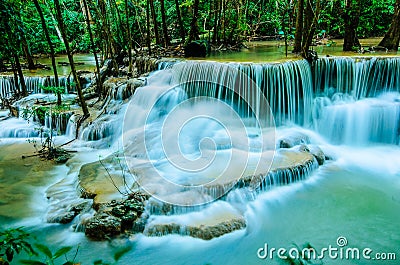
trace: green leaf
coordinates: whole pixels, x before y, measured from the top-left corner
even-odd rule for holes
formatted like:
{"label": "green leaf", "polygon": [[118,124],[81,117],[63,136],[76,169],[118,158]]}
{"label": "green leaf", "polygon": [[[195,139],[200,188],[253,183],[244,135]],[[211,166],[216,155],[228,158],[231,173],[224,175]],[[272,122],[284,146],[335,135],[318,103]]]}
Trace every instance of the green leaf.
{"label": "green leaf", "polygon": [[22,260],[20,261],[22,264],[35,265],[46,265],[48,264],[39,261],[31,260]]}
{"label": "green leaf", "polygon": [[119,250],[114,253],[114,259],[115,261],[119,261],[119,260],[121,257],[132,249],[132,246],[128,246],[128,247],[123,248]]}
{"label": "green leaf", "polygon": [[66,246],[68,247],[63,247],[56,251],[56,252],[53,257],[55,259],[69,252],[72,248],[71,246]]}
{"label": "green leaf", "polygon": [[50,250],[47,246],[40,244],[35,244],[36,248],[41,252],[47,256],[48,258],[52,259],[53,257],[53,256]]}
{"label": "green leaf", "polygon": [[13,260],[14,254],[13,250],[11,246],[9,246],[6,250],[7,261],[8,260],[10,262]]}

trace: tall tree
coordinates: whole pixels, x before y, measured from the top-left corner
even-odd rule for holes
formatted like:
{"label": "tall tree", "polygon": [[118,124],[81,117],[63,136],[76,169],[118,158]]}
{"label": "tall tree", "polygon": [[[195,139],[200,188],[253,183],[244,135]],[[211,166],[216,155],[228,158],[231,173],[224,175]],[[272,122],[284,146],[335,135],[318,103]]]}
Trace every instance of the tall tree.
{"label": "tall tree", "polygon": [[100,98],[102,95],[102,85],[100,75],[100,67],[97,55],[96,48],[94,41],[93,33],[92,32],[90,19],[91,17],[89,8],[87,2],[87,0],[82,0],[83,2],[87,27],[91,44],[92,52],[95,59],[96,69],[96,78],[97,92]]}
{"label": "tall tree", "polygon": [[26,60],[27,66],[29,70],[33,70],[36,69],[36,65],[35,65],[29,45],[24,32],[22,28],[21,31],[21,43],[22,47]]}
{"label": "tall tree", "polygon": [[128,44],[128,57],[129,61],[128,72],[130,75],[132,71],[132,43],[133,43],[131,34],[130,19],[130,4],[129,0],[125,0],[125,7],[126,25],[126,32]]}
{"label": "tall tree", "polygon": [[20,96],[24,97],[28,96],[28,93],[24,77],[21,66],[19,58],[19,54],[15,51],[13,53],[14,61],[18,75],[19,79],[19,82],[21,87],[21,91],[22,95]]}
{"label": "tall tree", "polygon": [[59,0],[54,0],[56,13],[57,20],[62,36],[66,50],[67,55],[70,65],[74,80],[76,84],[76,87],[82,110],[84,115],[83,114],[84,119],[90,116],[87,105],[82,93],[82,87],[76,71],[76,70],[72,53],[70,49],[69,42],[66,33],[66,31],[60,5]]}
{"label": "tall tree", "polygon": [[152,14],[152,18],[154,27],[154,32],[156,40],[156,44],[160,45],[161,43],[159,35],[158,24],[157,19],[157,15],[155,10],[154,1],[155,0],[149,0],[151,13]]}
{"label": "tall tree", "polygon": [[303,32],[303,22],[304,4],[304,0],[298,0],[297,5],[296,25],[296,28],[294,40],[294,47],[293,52],[295,53],[299,53],[301,52]]}
{"label": "tall tree", "polygon": [[361,12],[361,5],[360,0],[346,0],[345,7],[343,14],[344,26],[344,38],[343,51],[352,51],[354,47],[359,47],[361,46],[358,38],[356,32],[357,26],[358,28]]}
{"label": "tall tree", "polygon": [[193,8],[192,6],[193,12],[192,19],[190,25],[190,30],[188,40],[188,42],[199,39],[199,34],[197,20],[198,22],[199,10],[199,0],[194,0]]}
{"label": "tall tree", "polygon": [[[304,4],[298,3],[297,18],[296,23],[295,44],[293,52],[300,52],[301,56],[307,59],[309,49],[312,43],[312,39],[314,35],[319,16],[320,10],[320,0],[316,0],[315,3],[311,0],[305,0]],[[301,42],[300,51],[298,51],[301,38]]]}
{"label": "tall tree", "polygon": [[21,87],[21,96],[25,98],[28,94],[21,66],[19,57],[19,53],[21,49],[21,32],[22,22],[20,19],[19,7],[16,2],[6,1],[0,1],[0,29],[3,35],[0,41],[0,49],[4,52],[10,54],[12,58],[13,62],[13,68],[14,76],[18,76],[19,82],[18,86],[18,80],[15,80],[16,88]]}
{"label": "tall tree", "polygon": [[150,0],[146,0],[146,39],[148,50],[149,55],[151,55],[151,37],[150,20]]}
{"label": "tall tree", "polygon": [[160,4],[162,23],[164,46],[165,47],[167,48],[170,44],[170,40],[169,40],[167,24],[166,20],[166,16],[165,5],[164,0],[160,0]]}
{"label": "tall tree", "polygon": [[[55,84],[58,88],[59,84],[59,79],[56,64],[54,47],[52,42],[50,36],[47,26],[44,16],[44,15],[40,6],[38,0],[33,0],[35,6],[40,18],[42,27],[45,34],[46,39],[49,46],[50,52],[51,61],[54,75]],[[57,92],[57,105],[61,105],[61,94]]]}
{"label": "tall tree", "polygon": [[394,8],[394,12],[393,16],[392,21],[389,28],[381,42],[380,41],[379,46],[385,47],[389,50],[393,50],[397,51],[399,46],[400,36],[400,0],[396,0],[396,2]]}
{"label": "tall tree", "polygon": [[185,35],[185,30],[182,19],[180,7],[179,2],[179,0],[175,0],[175,7],[177,15],[177,18],[179,26],[179,31],[182,44],[183,43],[185,42],[186,34]]}

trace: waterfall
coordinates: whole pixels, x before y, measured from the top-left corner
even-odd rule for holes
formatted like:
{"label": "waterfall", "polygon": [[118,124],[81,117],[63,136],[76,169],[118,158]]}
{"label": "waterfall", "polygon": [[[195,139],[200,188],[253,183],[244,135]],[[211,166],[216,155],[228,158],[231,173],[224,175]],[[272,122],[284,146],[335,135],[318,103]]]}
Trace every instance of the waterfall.
{"label": "waterfall", "polygon": [[398,144],[400,131],[400,94],[395,92],[387,93],[375,98],[369,98],[356,101],[353,97],[344,97],[337,94],[332,100],[328,98],[316,98],[315,103],[315,124],[316,130],[336,144],[359,145],[363,145],[374,142],[379,142],[391,144]]}
{"label": "waterfall", "polygon": [[67,129],[68,125],[70,119],[73,114],[73,112],[63,112],[61,113],[52,113],[50,116],[50,113],[46,113],[45,116],[44,126],[47,128],[51,129],[58,135],[62,135],[66,134]]}
{"label": "waterfall", "polygon": [[[55,80],[53,76],[42,77],[38,76],[28,76],[23,78],[24,79],[28,93],[33,94],[44,93],[48,93],[42,89],[42,87],[49,86],[55,86]],[[0,79],[0,98],[9,98],[16,92],[14,91],[20,90],[20,87],[16,88],[15,83],[14,76],[2,76]],[[75,88],[72,84],[72,77],[60,76],[59,81],[60,86],[65,88],[65,93],[75,92]]]}
{"label": "waterfall", "polygon": [[[256,102],[260,102],[260,94],[255,93],[257,87],[260,89],[267,100],[273,112],[276,124],[282,124],[286,122],[296,123],[306,125],[311,121],[311,112],[309,108],[312,104],[313,96],[313,86],[310,65],[304,60],[290,62],[279,64],[241,64],[231,63],[227,64],[211,62],[185,62],[175,64],[171,67],[174,72],[173,82],[183,84],[189,95],[195,97],[202,96],[213,97],[224,100],[237,98],[237,105],[240,105],[240,99],[222,87],[234,87],[239,86],[239,89],[244,89],[244,91],[239,91],[240,94],[247,95]],[[198,80],[207,82],[192,82]],[[243,78],[243,73],[247,78]]]}
{"label": "waterfall", "polygon": [[[261,96],[265,98],[269,105],[276,125],[295,124],[315,129],[334,143],[342,142],[358,144],[374,142],[397,143],[399,136],[399,107],[398,98],[394,95],[384,98],[383,94],[400,93],[400,58],[363,58],[331,57],[321,58],[311,65],[304,60],[281,63],[225,63],[194,61],[162,60],[158,62],[158,71],[171,71],[172,75],[159,82],[159,86],[175,86],[175,90],[185,94],[187,98],[206,97],[214,98],[230,104],[242,115],[254,116],[264,112],[260,107]],[[81,131],[80,139],[94,141],[109,137],[120,132],[117,125],[119,118],[115,119],[110,116],[117,112],[112,106],[99,121],[95,121]],[[24,77],[29,93],[41,93],[41,86],[54,85],[54,77]],[[2,76],[0,80],[0,97],[9,98],[15,90],[14,76]],[[117,102],[131,96],[126,91],[125,86],[121,86],[115,92],[113,100]],[[60,83],[67,88],[69,79],[65,77],[60,77]],[[240,97],[245,97],[250,101],[244,104]],[[67,126],[65,123],[61,131],[65,131]],[[377,100],[366,100],[374,97]]]}
{"label": "waterfall", "polygon": [[364,145],[369,143],[378,142],[393,144],[399,143],[400,125],[400,105],[399,101],[400,83],[400,58],[377,58],[365,59],[343,58],[323,58],[315,62],[314,69],[315,98],[313,108],[314,128],[334,143],[343,143],[353,145]]}
{"label": "waterfall", "polygon": [[400,58],[383,58],[357,59],[349,57],[337,58],[322,58],[316,61],[314,67],[314,74],[315,92],[319,95],[331,96],[335,93],[343,93],[351,95],[356,99],[374,97],[382,93],[387,92],[400,91]]}

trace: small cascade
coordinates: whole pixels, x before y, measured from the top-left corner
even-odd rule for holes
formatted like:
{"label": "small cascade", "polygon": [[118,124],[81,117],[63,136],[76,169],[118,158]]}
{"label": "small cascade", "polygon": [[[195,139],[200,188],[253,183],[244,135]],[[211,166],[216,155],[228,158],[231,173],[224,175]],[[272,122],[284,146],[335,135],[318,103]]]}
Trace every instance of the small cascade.
{"label": "small cascade", "polygon": [[[315,158],[303,164],[292,167],[285,168],[272,170],[265,176],[259,175],[261,176],[255,176],[252,180],[252,182],[260,183],[260,185],[254,189],[258,192],[265,191],[277,186],[289,185],[289,184],[298,182],[307,179],[316,168],[318,168],[318,163]],[[239,181],[238,185],[242,184]]]}
{"label": "small cascade", "polygon": [[317,95],[331,96],[336,93],[342,93],[351,95],[356,99],[379,96],[378,95],[385,92],[400,92],[400,58],[368,58],[360,59],[348,57],[322,58],[315,62],[313,75],[314,81],[315,91]]}
{"label": "small cascade", "polygon": [[356,100],[352,97],[346,96],[342,94],[335,94],[331,99],[324,97],[315,99],[314,122],[316,130],[335,144],[362,145],[379,142],[381,143],[398,144],[400,135],[400,94],[392,92],[383,94],[376,98],[368,98],[360,100]]}
{"label": "small cascade", "polygon": [[172,60],[169,59],[165,60],[160,60],[158,63],[158,70],[163,70],[171,68],[173,65],[179,62],[178,60]]}
{"label": "small cascade", "polygon": [[12,76],[1,76],[0,79],[0,98],[11,98],[12,96],[15,92],[15,88],[14,77]]}
{"label": "small cascade", "polygon": [[[50,86],[55,86],[55,80],[53,76],[42,77],[38,76],[25,76],[24,79],[28,93],[32,94],[45,93],[49,93],[41,88],[43,87]],[[17,88],[15,84],[14,76],[2,76],[0,79],[0,98],[10,98],[16,91],[20,90],[20,84],[18,80],[19,87]],[[59,76],[59,85],[65,88],[65,93],[75,92],[75,86],[72,85],[73,81],[73,77]]]}
{"label": "small cascade", "polygon": [[65,135],[70,138],[75,139],[76,137],[76,127],[77,117],[79,117],[75,114],[72,114],[69,119],[67,124],[66,129]]}
{"label": "small cascade", "polygon": [[[103,114],[90,123],[81,130],[78,138],[84,141],[92,142],[97,141],[101,142],[103,144],[100,146],[108,146],[112,144],[116,139],[122,135],[122,130],[123,116],[126,106],[127,105],[122,103],[118,100],[110,100],[109,104],[105,106]],[[72,127],[70,124],[69,133],[72,133]]]}
{"label": "small cascade", "polygon": [[38,137],[39,135],[38,126],[37,124],[32,122],[28,122],[27,120],[20,118],[10,118],[3,121],[1,121],[0,132],[0,138],[27,138]]}
{"label": "small cascade", "polygon": [[50,115],[50,113],[46,113],[45,117],[44,126],[52,130],[57,134],[55,135],[62,135],[66,134],[67,129],[68,125],[70,119],[73,114],[73,112],[62,112],[60,113],[54,113]]}

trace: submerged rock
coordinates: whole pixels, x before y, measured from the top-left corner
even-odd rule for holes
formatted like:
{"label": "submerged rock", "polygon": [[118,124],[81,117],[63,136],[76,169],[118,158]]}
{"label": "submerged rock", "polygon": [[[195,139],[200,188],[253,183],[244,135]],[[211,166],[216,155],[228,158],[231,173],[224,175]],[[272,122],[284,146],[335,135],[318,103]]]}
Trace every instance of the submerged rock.
{"label": "submerged rock", "polygon": [[326,157],[324,153],[321,149],[321,148],[315,145],[308,145],[309,151],[316,159],[319,165],[323,165],[325,163]]}
{"label": "submerged rock", "polygon": [[48,213],[47,220],[48,223],[57,223],[66,224],[72,222],[75,217],[82,212],[89,209],[91,204],[89,201],[85,201],[81,202],[78,202],[73,204],[67,208],[66,209],[62,208],[56,211],[52,212],[51,211]]}
{"label": "submerged rock", "polygon": [[183,225],[175,223],[165,224],[156,224],[146,229],[145,234],[149,236],[161,236],[169,234],[178,234],[185,235],[206,240],[210,240],[212,239],[237,230],[244,229],[246,226],[246,221],[242,218],[236,218],[216,223],[218,224],[204,225]]}
{"label": "submerged rock", "polygon": [[310,143],[310,140],[308,136],[302,133],[298,132],[292,132],[294,133],[289,133],[285,135],[278,140],[278,147],[281,148],[291,148],[298,145],[302,144],[306,144]]}

